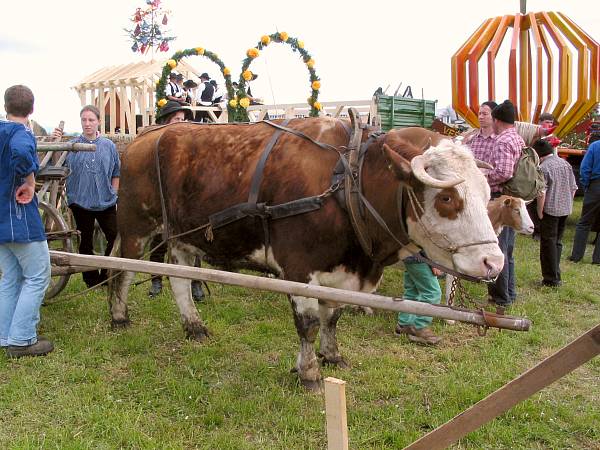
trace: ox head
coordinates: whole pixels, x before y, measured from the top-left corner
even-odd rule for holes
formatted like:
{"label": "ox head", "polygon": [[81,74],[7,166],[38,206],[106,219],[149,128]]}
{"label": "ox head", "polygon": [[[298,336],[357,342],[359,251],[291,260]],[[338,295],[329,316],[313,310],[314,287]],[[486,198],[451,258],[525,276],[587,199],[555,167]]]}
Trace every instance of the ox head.
{"label": "ox head", "polygon": [[512,228],[518,233],[527,235],[531,235],[534,230],[534,225],[529,215],[525,201],[519,198],[503,195],[490,201],[488,205],[488,215],[497,234],[499,234],[504,226]]}
{"label": "ox head", "polygon": [[406,204],[407,230],[411,240],[423,248],[429,257],[440,263],[472,276],[495,276],[501,271],[504,261],[503,255],[497,243],[496,235],[487,214],[487,205],[490,199],[490,189],[487,182],[471,152],[466,148],[449,140],[443,140],[423,153],[404,140],[393,139],[393,131],[390,142],[394,149],[387,145],[388,138],[383,146],[384,153],[392,170],[400,181],[412,189],[421,204]]}

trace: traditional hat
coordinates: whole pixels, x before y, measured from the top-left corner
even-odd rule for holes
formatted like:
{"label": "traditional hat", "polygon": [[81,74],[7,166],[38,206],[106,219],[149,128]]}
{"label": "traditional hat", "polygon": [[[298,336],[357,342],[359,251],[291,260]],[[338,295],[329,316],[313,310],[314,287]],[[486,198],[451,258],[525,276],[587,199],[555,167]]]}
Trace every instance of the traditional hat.
{"label": "traditional hat", "polygon": [[172,114],[178,111],[184,111],[186,116],[186,120],[191,120],[192,111],[186,106],[182,105],[178,102],[174,101],[168,101],[164,106],[160,108],[157,114],[156,118],[157,122],[163,122],[163,119]]}
{"label": "traditional hat", "polygon": [[514,124],[516,116],[516,112],[515,108],[513,104],[510,100],[505,100],[505,101],[492,110],[492,117],[502,122],[510,124]]}

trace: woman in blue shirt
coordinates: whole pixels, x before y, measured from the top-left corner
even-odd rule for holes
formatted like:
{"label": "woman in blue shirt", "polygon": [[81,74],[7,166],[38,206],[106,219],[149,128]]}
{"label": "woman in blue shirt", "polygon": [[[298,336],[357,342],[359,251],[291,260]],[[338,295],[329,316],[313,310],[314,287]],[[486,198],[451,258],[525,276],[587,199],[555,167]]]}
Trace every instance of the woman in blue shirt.
{"label": "woman in blue shirt", "polygon": [[[105,255],[109,255],[117,235],[117,223],[116,212],[117,194],[119,186],[120,166],[119,155],[113,142],[106,138],[99,135],[100,111],[94,105],[87,105],[82,108],[80,115],[83,134],[72,142],[90,143],[96,145],[96,152],[70,152],[66,160],[66,165],[72,170],[66,182],[67,200],[73,214],[77,228],[80,232],[80,240],[79,253],[84,254],[93,254],[93,241],[95,222],[97,221],[106,238],[107,243]],[[106,280],[107,276],[107,270],[95,271],[83,272],[83,280],[89,288]]]}

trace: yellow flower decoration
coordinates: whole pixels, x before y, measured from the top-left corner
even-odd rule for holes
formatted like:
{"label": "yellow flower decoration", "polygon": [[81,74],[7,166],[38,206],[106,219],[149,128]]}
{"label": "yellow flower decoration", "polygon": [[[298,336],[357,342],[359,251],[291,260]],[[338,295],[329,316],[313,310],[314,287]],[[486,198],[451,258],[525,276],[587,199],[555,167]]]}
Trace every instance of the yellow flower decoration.
{"label": "yellow flower decoration", "polygon": [[269,44],[271,40],[270,36],[266,35],[263,35],[261,38],[261,43],[266,46],[267,45]]}
{"label": "yellow flower decoration", "polygon": [[304,41],[300,40],[298,40],[297,43],[297,47],[301,49],[303,49],[305,44],[304,45]]}
{"label": "yellow flower decoration", "polygon": [[253,76],[253,73],[249,70],[245,70],[242,74],[242,76],[245,81],[249,81],[252,80]]}
{"label": "yellow flower decoration", "polygon": [[313,107],[318,110],[322,110],[322,106],[320,102],[316,101],[318,102],[314,102]]}
{"label": "yellow flower decoration", "polygon": [[315,64],[314,58],[313,60],[312,58],[310,59],[306,62],[307,67],[309,68],[313,68]]}
{"label": "yellow flower decoration", "polygon": [[196,47],[195,49],[197,54],[200,55],[204,55],[205,51],[205,49],[201,47]]}
{"label": "yellow flower decoration", "polygon": [[243,107],[243,108],[247,108],[250,104],[250,100],[246,97],[243,98],[239,100],[239,105]]}
{"label": "yellow flower decoration", "polygon": [[321,86],[321,85],[320,81],[316,80],[312,82],[311,86],[313,90],[319,90]]}
{"label": "yellow flower decoration", "polygon": [[308,97],[307,100],[308,104],[312,106],[312,105],[314,102],[314,100],[312,96],[310,97]]}
{"label": "yellow flower decoration", "polygon": [[288,40],[288,36],[289,37],[287,32],[280,32],[279,35],[280,39],[284,42],[286,42]]}
{"label": "yellow flower decoration", "polygon": [[223,68],[222,72],[224,76],[229,76],[231,73],[230,69],[226,67],[224,68]]}
{"label": "yellow flower decoration", "polygon": [[238,102],[237,99],[232,99],[229,101],[229,105],[233,108],[235,108],[238,106]]}
{"label": "yellow flower decoration", "polygon": [[251,48],[247,50],[247,56],[251,58],[256,58],[259,54],[259,50],[256,48]]}
{"label": "yellow flower decoration", "polygon": [[162,107],[167,104],[167,100],[163,98],[164,99],[160,99],[157,103],[158,107]]}
{"label": "yellow flower decoration", "polygon": [[169,59],[167,62],[167,66],[168,65],[173,69],[177,66],[177,62],[173,59]]}

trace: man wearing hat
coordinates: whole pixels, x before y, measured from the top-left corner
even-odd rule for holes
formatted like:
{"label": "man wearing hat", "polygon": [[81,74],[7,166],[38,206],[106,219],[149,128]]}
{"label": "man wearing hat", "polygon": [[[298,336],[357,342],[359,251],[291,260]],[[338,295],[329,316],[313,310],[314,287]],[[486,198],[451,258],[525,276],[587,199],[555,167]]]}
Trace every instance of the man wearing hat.
{"label": "man wearing hat", "polygon": [[[198,106],[212,106],[212,103],[214,91],[214,87],[210,83],[210,76],[206,73],[202,73],[199,78],[200,78],[200,83],[196,92],[196,102]],[[195,121],[200,122],[209,120],[209,115],[207,111],[197,111]]]}
{"label": "man wearing hat", "polygon": [[[487,179],[491,189],[492,198],[500,197],[502,190],[502,184],[513,177],[515,167],[525,143],[516,130],[514,124],[516,117],[516,110],[511,100],[506,100],[492,110],[492,117],[494,130],[496,137],[492,150],[484,161],[490,163],[494,168],[487,173]],[[514,263],[513,253],[515,238],[515,232],[512,228],[504,227],[498,238],[500,248],[504,255],[504,266],[496,281],[488,286],[489,301],[503,309],[513,303],[516,298]]]}
{"label": "man wearing hat", "polygon": [[183,90],[180,86],[177,81],[177,75],[174,71],[169,74],[169,81],[166,87],[166,95],[168,100],[174,101],[180,103],[184,103],[185,99],[183,96]]}
{"label": "man wearing hat", "polygon": [[562,238],[567,217],[572,213],[573,199],[578,187],[571,167],[565,160],[554,155],[553,146],[546,140],[539,139],[531,145],[540,158],[540,168],[544,175],[546,186],[546,190],[540,193],[537,199],[537,215],[540,220],[540,261],[543,278],[541,284],[545,286],[556,287],[561,286],[560,260],[562,248]]}

